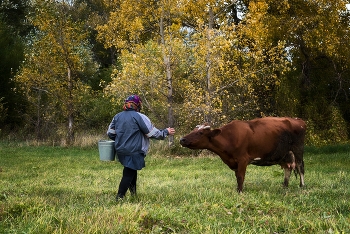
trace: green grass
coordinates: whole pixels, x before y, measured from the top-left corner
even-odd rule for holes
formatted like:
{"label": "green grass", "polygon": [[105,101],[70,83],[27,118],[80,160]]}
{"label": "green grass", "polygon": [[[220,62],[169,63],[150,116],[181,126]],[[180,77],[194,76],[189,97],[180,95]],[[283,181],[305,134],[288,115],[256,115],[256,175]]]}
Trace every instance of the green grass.
{"label": "green grass", "polygon": [[331,146],[320,148],[307,148],[305,154],[306,188],[298,188],[299,180],[292,176],[289,188],[282,188],[283,172],[278,166],[266,167],[248,166],[243,194],[237,194],[234,174],[217,156],[181,157],[176,157],[152,150],[147,157],[145,168],[139,172],[138,189],[138,196],[134,198],[128,196],[122,204],[117,204],[114,199],[121,175],[122,167],[118,162],[100,162],[97,148],[69,148],[42,146],[21,146],[17,144],[0,143],[0,233],[350,233],[350,181],[349,177],[350,165],[350,145]]}

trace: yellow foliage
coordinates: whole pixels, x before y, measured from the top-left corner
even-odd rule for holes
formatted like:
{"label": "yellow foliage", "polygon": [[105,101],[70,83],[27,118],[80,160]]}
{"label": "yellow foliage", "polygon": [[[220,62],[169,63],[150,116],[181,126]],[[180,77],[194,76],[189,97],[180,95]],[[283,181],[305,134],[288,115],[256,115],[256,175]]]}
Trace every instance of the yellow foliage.
{"label": "yellow foliage", "polygon": [[[60,115],[65,119],[72,117],[77,110],[77,105],[82,101],[82,97],[90,87],[82,83],[79,74],[83,73],[88,74],[87,70],[96,68],[92,60],[91,54],[87,39],[87,32],[83,30],[82,23],[74,21],[66,11],[64,3],[59,3],[55,1],[36,0],[35,14],[28,18],[36,28],[37,35],[33,37],[30,45],[25,52],[25,60],[22,67],[15,78],[31,104],[36,108],[38,113],[45,111],[45,115],[52,118],[56,115]],[[48,108],[43,111],[38,103],[42,95],[45,95]]]}

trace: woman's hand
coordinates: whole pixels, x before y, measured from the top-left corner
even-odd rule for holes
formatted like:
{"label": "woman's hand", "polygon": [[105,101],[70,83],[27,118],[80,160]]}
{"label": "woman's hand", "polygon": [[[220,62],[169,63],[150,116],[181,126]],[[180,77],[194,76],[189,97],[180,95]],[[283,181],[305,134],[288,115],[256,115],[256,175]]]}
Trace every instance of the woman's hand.
{"label": "woman's hand", "polygon": [[173,128],[169,128],[171,127],[167,128],[167,129],[169,133],[169,135],[174,135],[175,133],[175,129]]}

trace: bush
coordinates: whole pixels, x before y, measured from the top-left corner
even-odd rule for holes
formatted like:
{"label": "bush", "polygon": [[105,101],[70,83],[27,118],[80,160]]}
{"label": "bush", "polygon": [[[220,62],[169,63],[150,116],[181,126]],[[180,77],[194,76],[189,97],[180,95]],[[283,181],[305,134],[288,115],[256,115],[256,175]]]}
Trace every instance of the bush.
{"label": "bush", "polygon": [[324,115],[310,115],[310,117],[307,121],[307,129],[306,144],[311,145],[323,145],[339,143],[344,143],[348,141],[347,123],[342,116],[338,108],[334,106],[329,106],[331,107],[326,108]]}

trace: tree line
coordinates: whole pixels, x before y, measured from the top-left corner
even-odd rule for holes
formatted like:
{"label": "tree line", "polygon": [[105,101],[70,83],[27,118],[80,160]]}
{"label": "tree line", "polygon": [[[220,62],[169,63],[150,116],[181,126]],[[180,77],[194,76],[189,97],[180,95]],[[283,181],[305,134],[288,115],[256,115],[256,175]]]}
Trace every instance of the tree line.
{"label": "tree line", "polygon": [[349,41],[350,15],[344,0],[292,0],[234,0],[230,1],[212,0],[185,1],[91,0],[55,1],[51,0],[7,0],[0,4],[0,44],[1,48],[0,69],[0,133],[3,138],[15,133],[14,138],[59,141],[63,139],[69,145],[73,144],[77,133],[104,132],[113,115],[120,110],[125,97],[133,92],[139,94],[143,101],[143,110],[160,127],[175,127],[180,132],[187,132],[199,123],[208,122],[215,128],[235,119],[247,119],[266,116],[287,116],[304,118],[308,125],[308,144],[323,144],[347,141],[350,121],[349,95],[350,91],[350,54]]}

